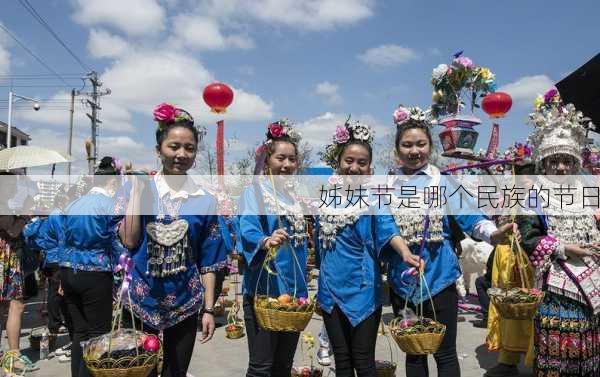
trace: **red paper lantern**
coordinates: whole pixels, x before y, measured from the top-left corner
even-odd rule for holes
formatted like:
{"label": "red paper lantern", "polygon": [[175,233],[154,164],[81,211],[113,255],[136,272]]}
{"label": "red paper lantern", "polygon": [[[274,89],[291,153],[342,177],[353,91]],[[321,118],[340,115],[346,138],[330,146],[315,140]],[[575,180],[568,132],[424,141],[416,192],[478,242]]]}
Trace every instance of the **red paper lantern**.
{"label": "red paper lantern", "polygon": [[505,116],[507,112],[511,109],[512,103],[512,99],[510,95],[506,93],[502,92],[494,92],[485,96],[482,101],[482,107],[485,112],[492,118],[500,118]]}
{"label": "red paper lantern", "polygon": [[203,98],[206,104],[210,107],[212,112],[218,113],[222,113],[226,112],[227,107],[232,103],[234,94],[231,88],[225,84],[217,82],[209,84],[205,87],[203,94]]}

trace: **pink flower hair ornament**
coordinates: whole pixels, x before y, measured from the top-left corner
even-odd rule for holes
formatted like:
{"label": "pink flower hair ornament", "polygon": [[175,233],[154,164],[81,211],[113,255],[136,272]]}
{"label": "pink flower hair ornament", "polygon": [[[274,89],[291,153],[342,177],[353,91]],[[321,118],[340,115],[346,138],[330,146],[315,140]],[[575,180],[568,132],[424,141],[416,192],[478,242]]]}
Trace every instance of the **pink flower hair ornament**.
{"label": "pink flower hair ornament", "polygon": [[159,129],[163,129],[167,126],[171,124],[183,122],[193,125],[194,121],[193,117],[186,111],[180,108],[175,107],[171,104],[165,103],[161,103],[155,107],[153,113],[154,119],[158,124]]}

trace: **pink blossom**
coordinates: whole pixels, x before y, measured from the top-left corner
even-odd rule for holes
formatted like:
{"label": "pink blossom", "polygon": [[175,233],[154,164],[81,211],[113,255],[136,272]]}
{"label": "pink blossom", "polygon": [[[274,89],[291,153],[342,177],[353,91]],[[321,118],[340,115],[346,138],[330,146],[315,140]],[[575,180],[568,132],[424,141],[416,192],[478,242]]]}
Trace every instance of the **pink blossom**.
{"label": "pink blossom", "polygon": [[470,69],[474,67],[474,64],[470,58],[464,56],[460,56],[453,61],[454,65],[459,66],[461,66],[467,69]]}
{"label": "pink blossom", "polygon": [[153,112],[154,118],[155,121],[170,122],[174,121],[175,117],[175,110],[176,110],[174,106],[166,103],[163,103],[157,106],[156,106]]}
{"label": "pink blossom", "polygon": [[547,103],[549,102],[558,94],[558,90],[554,87],[553,87],[545,93],[544,97],[544,101]]}
{"label": "pink blossom", "polygon": [[269,125],[269,131],[272,137],[275,138],[279,138],[285,135],[285,131],[283,126],[281,124],[277,123],[271,123],[273,124]]}
{"label": "pink blossom", "polygon": [[393,116],[394,121],[396,124],[400,124],[408,119],[410,115],[408,110],[404,107],[400,107],[394,111]]}
{"label": "pink blossom", "polygon": [[334,140],[335,142],[339,144],[348,142],[349,138],[350,140],[350,135],[347,128],[344,126],[337,126],[335,133]]}

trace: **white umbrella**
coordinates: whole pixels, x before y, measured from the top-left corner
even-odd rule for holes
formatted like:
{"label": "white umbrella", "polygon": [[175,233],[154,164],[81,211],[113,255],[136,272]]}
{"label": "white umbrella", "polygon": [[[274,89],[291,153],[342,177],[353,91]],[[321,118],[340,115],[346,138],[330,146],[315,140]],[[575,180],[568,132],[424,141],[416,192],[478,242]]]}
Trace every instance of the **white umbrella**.
{"label": "white umbrella", "polygon": [[7,148],[0,151],[0,170],[8,170],[33,167],[61,163],[70,162],[71,158],[54,150],[33,146],[17,146],[12,148]]}

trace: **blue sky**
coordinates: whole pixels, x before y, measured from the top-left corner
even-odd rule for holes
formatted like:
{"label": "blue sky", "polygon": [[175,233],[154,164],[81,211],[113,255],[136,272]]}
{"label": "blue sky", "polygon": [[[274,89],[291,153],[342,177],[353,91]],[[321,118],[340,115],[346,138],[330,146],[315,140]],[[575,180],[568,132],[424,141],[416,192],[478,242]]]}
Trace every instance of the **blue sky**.
{"label": "blue sky", "polygon": [[[488,66],[496,74],[498,86],[510,92],[515,102],[509,116],[501,121],[501,147],[526,138],[530,128],[525,123],[533,98],[599,52],[598,44],[600,4],[596,1],[579,1],[572,5],[557,1],[484,1],[266,0],[126,0],[60,0],[40,1],[28,0],[86,65],[95,69],[113,93],[103,99],[99,154],[114,154],[139,166],[154,166],[152,106],[161,102],[173,102],[189,110],[199,123],[209,126],[208,144],[213,145],[215,116],[210,114],[200,96],[205,85],[214,79],[228,83],[237,91],[231,111],[225,115],[226,137],[230,140],[227,161],[232,162],[260,141],[268,122],[285,116],[299,124],[300,130],[316,149],[326,143],[335,128],[348,114],[373,125],[380,140],[394,132],[390,116],[397,104],[428,106],[431,98],[430,71],[440,63],[449,63],[452,53],[462,50],[479,65]],[[20,95],[60,101],[44,104],[39,112],[30,111],[26,103],[18,105],[14,124],[32,134],[34,144],[65,150],[68,115],[65,99],[68,88],[48,88],[39,86],[63,84],[56,79],[40,80],[12,79],[16,75],[49,73],[0,30],[0,98],[0,119],[6,120],[6,101],[10,84]],[[0,22],[58,73],[84,73],[83,69],[16,0],[3,2]],[[83,140],[89,136],[89,122],[80,103],[76,109],[74,154],[83,168]],[[484,113],[476,113],[483,120],[478,147],[486,148],[491,124]],[[69,85],[80,86],[81,81],[69,80]]]}

